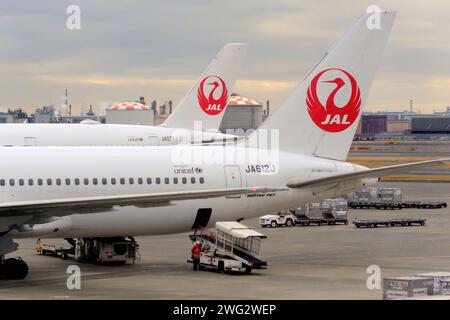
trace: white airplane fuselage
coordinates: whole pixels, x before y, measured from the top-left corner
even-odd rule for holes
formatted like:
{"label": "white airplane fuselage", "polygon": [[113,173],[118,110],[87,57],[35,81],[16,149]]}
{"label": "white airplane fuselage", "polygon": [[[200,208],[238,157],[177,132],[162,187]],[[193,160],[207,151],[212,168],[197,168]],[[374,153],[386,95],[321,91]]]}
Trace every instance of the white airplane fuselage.
{"label": "white airplane fuselage", "polygon": [[87,124],[0,124],[0,146],[160,146],[165,146],[181,144],[190,144],[194,142],[197,144],[230,141],[237,137],[232,135],[228,135],[217,132],[201,131],[208,128],[199,128],[200,130],[192,130],[157,126],[110,124],[91,123]]}
{"label": "white airplane fuselage", "polygon": [[[234,159],[237,154],[247,153],[249,159],[257,159],[258,150],[237,147],[191,146],[169,147],[78,147],[64,148],[44,147],[28,148],[24,147],[4,148],[0,151],[0,164],[2,168],[10,168],[0,176],[0,200],[4,202],[96,196],[225,188],[263,186],[285,187],[292,179],[321,177],[338,173],[355,172],[364,168],[354,164],[283,152],[260,160],[247,160],[237,165]],[[53,222],[35,226],[33,231],[14,233],[14,237],[44,236],[49,237],[99,237],[149,235],[184,232],[191,230],[199,209],[211,209],[210,226],[217,221],[226,221],[252,217],[298,206],[315,199],[334,196],[358,188],[368,181],[362,179],[343,185],[335,185],[318,188],[292,189],[278,192],[196,200],[175,201],[157,206],[141,207],[129,206],[107,209],[103,212],[68,215]],[[203,154],[203,159],[226,159],[223,163],[176,165],[176,158],[184,152],[196,155]],[[23,217],[23,223],[30,223],[30,217]],[[14,179],[14,186],[10,185],[10,179]],[[33,185],[29,186],[29,179],[33,179]]]}

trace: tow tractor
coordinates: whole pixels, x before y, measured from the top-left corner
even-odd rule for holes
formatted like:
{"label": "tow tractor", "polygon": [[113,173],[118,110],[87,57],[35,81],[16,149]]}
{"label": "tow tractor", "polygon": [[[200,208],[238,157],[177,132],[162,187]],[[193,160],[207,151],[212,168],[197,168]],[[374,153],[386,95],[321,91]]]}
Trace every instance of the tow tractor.
{"label": "tow tractor", "polygon": [[[192,242],[200,241],[202,245],[202,249],[200,256],[199,268],[203,270],[207,268],[225,272],[243,272],[248,274],[254,269],[267,269],[268,263],[260,258],[261,240],[268,237],[238,222],[232,221],[230,222],[216,222],[215,228],[205,228],[197,229],[193,234],[189,236]],[[192,259],[187,261],[192,264]]]}
{"label": "tow tractor", "polygon": [[71,257],[80,262],[99,263],[134,263],[139,257],[139,244],[131,237],[128,238],[119,237],[115,238],[83,238],[77,239],[67,238],[65,239],[71,246],[59,246],[49,243],[44,243],[39,239],[37,240],[36,251],[38,254],[59,257],[65,259]]}
{"label": "tow tractor", "polygon": [[39,238],[36,242],[36,252],[40,255],[47,255],[55,257],[59,257],[63,259],[67,259],[70,255],[74,255],[75,250],[75,247],[71,245],[70,248],[68,245],[67,247],[63,246],[57,246],[56,244],[48,243],[43,243]]}

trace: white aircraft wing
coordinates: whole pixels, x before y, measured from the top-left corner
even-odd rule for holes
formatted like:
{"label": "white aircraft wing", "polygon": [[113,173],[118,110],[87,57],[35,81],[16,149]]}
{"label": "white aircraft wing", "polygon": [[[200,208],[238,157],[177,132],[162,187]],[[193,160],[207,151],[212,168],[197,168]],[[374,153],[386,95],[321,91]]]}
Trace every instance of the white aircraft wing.
{"label": "white aircraft wing", "polygon": [[431,166],[444,163],[450,161],[450,158],[442,158],[444,159],[431,160],[388,166],[370,169],[354,172],[342,174],[338,174],[326,177],[308,180],[303,179],[296,181],[291,181],[286,185],[290,188],[294,188],[315,187],[323,185],[327,185],[333,183],[366,178],[371,178],[389,175],[395,173],[407,171],[414,169]]}
{"label": "white aircraft wing", "polygon": [[169,192],[152,193],[148,194],[139,194],[104,196],[69,198],[30,201],[8,202],[0,203],[0,217],[7,216],[46,215],[55,215],[55,212],[68,214],[81,213],[90,213],[109,210],[114,206],[142,206],[142,207],[162,204],[167,205],[172,201],[202,199],[253,193],[263,193],[289,190],[288,188],[278,187],[250,187],[248,188],[238,188],[216,189]]}

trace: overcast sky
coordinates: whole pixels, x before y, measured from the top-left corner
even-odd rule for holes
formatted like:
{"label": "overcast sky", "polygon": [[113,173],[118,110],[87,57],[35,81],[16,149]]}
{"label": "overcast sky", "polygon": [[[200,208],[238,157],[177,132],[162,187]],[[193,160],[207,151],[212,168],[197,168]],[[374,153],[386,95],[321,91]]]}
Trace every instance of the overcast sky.
{"label": "overcast sky", "polygon": [[[275,109],[321,56],[354,22],[372,4],[399,12],[368,100],[366,110],[401,110],[409,108],[409,100],[413,98],[415,110],[425,112],[442,109],[450,105],[450,0],[373,1],[357,0],[305,0],[203,1],[199,0],[159,1],[130,0],[126,1],[54,1],[50,0],[10,1],[0,0],[0,107],[23,107],[28,110],[44,105],[53,104],[59,108],[65,87],[69,90],[69,99],[77,112],[84,106],[91,104],[97,109],[108,103],[145,96],[148,103],[155,99],[160,103],[170,99],[176,103],[192,85],[214,55],[228,42],[249,42],[249,53],[235,91],[264,102],[269,99]],[[74,4],[81,8],[81,30],[70,30],[66,28],[67,7]]]}

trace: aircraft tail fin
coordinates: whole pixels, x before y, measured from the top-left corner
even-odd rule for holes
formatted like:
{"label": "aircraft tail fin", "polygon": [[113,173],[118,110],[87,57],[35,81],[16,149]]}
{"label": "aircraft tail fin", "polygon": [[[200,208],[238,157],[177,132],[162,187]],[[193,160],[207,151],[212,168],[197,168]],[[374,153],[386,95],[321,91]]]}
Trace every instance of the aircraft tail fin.
{"label": "aircraft tail fin", "polygon": [[379,11],[369,14],[364,14],[348,32],[334,45],[274,113],[262,124],[261,129],[279,129],[279,146],[281,150],[337,160],[345,160],[358,124],[380,59],[391,29],[396,13],[387,11]]}
{"label": "aircraft tail fin", "polygon": [[161,126],[186,129],[194,129],[194,121],[202,121],[202,130],[218,131],[224,115],[228,100],[233,91],[235,83],[247,53],[248,45],[243,43],[231,43],[224,46],[217,56],[215,57],[185,96],[180,101],[171,114]]}

